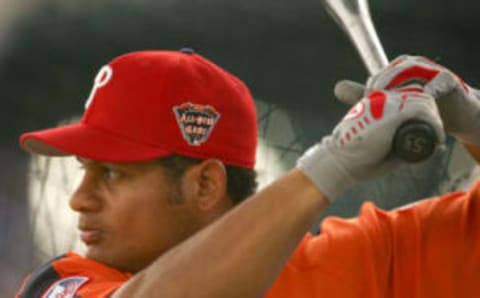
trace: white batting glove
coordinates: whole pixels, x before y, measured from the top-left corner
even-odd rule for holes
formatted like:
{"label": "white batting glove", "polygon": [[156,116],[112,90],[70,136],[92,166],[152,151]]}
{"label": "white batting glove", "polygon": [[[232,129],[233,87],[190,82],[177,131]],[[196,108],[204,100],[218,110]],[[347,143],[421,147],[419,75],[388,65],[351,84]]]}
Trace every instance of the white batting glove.
{"label": "white batting glove", "polygon": [[403,55],[392,61],[390,65],[378,74],[373,76],[368,80],[366,90],[362,89],[361,85],[347,81],[343,81],[336,86],[336,95],[341,101],[353,102],[355,97],[359,98],[361,93],[376,89],[385,89],[390,90],[407,88],[413,86],[419,86],[423,87],[425,91],[433,96],[436,100],[446,131],[454,136],[463,143],[476,145],[480,145],[480,91],[469,86],[456,75],[446,68],[424,57]]}
{"label": "white batting glove", "polygon": [[411,120],[421,120],[431,125],[438,137],[439,144],[443,144],[445,137],[442,124],[433,97],[425,93],[419,92],[399,93],[401,92],[374,91],[357,103],[346,115],[334,129],[331,135],[324,137],[321,142],[313,146],[301,156],[297,162],[297,167],[314,182],[317,187],[332,201],[340,194],[358,182],[378,177],[392,169],[400,160],[391,154],[393,138],[397,129],[405,122]]}

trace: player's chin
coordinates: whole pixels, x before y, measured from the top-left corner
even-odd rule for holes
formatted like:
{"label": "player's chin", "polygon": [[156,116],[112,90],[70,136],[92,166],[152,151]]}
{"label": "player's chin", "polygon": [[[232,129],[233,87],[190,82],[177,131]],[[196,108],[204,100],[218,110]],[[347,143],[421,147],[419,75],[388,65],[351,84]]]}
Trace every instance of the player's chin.
{"label": "player's chin", "polygon": [[85,256],[90,259],[116,269],[123,272],[132,272],[132,268],[130,268],[130,264],[125,261],[129,259],[129,254],[125,255],[125,252],[121,250],[122,246],[120,243],[119,245],[106,247],[106,245],[88,245],[86,251]]}
{"label": "player's chin", "polygon": [[102,248],[101,245],[93,245],[89,244],[91,245],[87,245],[87,249],[85,255],[87,258],[103,263],[105,263],[106,260],[108,255],[105,248]]}
{"label": "player's chin", "polygon": [[115,253],[114,250],[103,243],[98,243],[94,244],[87,244],[87,249],[85,255],[88,258],[107,265],[112,266],[115,262],[114,263],[115,257],[114,258]]}

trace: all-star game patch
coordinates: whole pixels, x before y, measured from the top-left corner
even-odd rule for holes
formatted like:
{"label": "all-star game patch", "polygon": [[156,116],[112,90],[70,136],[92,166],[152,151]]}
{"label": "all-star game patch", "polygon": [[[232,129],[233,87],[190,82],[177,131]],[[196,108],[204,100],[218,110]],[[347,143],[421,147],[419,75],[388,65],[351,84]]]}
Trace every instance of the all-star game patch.
{"label": "all-star game patch", "polygon": [[173,108],[175,115],[184,139],[192,146],[198,146],[205,142],[208,138],[217,122],[220,117],[220,113],[213,107],[209,105],[201,105],[188,102],[180,105]]}
{"label": "all-star game patch", "polygon": [[80,276],[74,276],[72,277],[64,278],[54,283],[46,292],[41,298],[73,298],[77,297],[76,294],[77,290],[85,283],[90,279],[88,277]]}

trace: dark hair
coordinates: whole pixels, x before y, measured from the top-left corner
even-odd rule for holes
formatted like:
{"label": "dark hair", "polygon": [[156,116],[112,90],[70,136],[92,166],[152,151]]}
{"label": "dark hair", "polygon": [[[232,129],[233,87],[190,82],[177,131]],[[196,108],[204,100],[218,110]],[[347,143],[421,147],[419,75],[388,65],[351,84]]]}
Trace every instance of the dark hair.
{"label": "dark hair", "polygon": [[[227,181],[227,193],[236,205],[241,202],[256,192],[258,184],[256,180],[257,176],[256,171],[241,167],[226,165]],[[171,178],[173,183],[180,180],[185,171],[192,166],[201,163],[203,160],[177,155],[172,155],[158,160],[160,164],[168,173]]]}

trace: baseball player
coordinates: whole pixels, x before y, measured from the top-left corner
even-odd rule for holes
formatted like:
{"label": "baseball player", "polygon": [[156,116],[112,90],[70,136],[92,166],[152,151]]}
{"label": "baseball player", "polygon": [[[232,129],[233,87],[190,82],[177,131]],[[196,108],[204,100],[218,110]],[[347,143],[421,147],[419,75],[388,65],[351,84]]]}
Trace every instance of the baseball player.
{"label": "baseball player", "polygon": [[[403,85],[418,74],[409,71],[412,59],[392,65],[359,92],[359,85],[344,85],[343,99],[362,97],[332,131],[299,159],[296,167],[265,189],[252,195],[256,139],[256,117],[252,98],[246,86],[236,77],[191,50],[134,52],[116,58],[102,68],[97,76],[80,123],[21,135],[21,144],[28,151],[52,156],[75,155],[84,169],[84,178],[70,200],[71,208],[79,213],[80,237],[88,248],[85,257],[70,252],[52,260],[28,276],[16,297],[325,297],[464,297],[479,290],[480,255],[474,229],[480,225],[477,183],[469,193],[454,193],[441,198],[424,201],[411,208],[389,212],[381,211],[369,202],[364,205],[358,218],[349,220],[325,219],[319,236],[304,235],[324,208],[344,191],[356,183],[380,176],[400,163],[390,152],[393,135],[400,124],[412,119],[423,120],[434,127],[440,145],[445,137],[441,119],[450,130],[471,148],[476,158],[478,117],[466,119],[457,127],[456,118],[442,118],[449,111],[438,110],[434,97],[458,108],[468,105],[469,111],[480,112],[475,93],[464,85],[448,71],[430,63],[427,67],[438,74],[421,81],[421,88]],[[392,79],[391,73],[406,77],[405,82]],[[449,77],[450,86],[436,77]]]}

